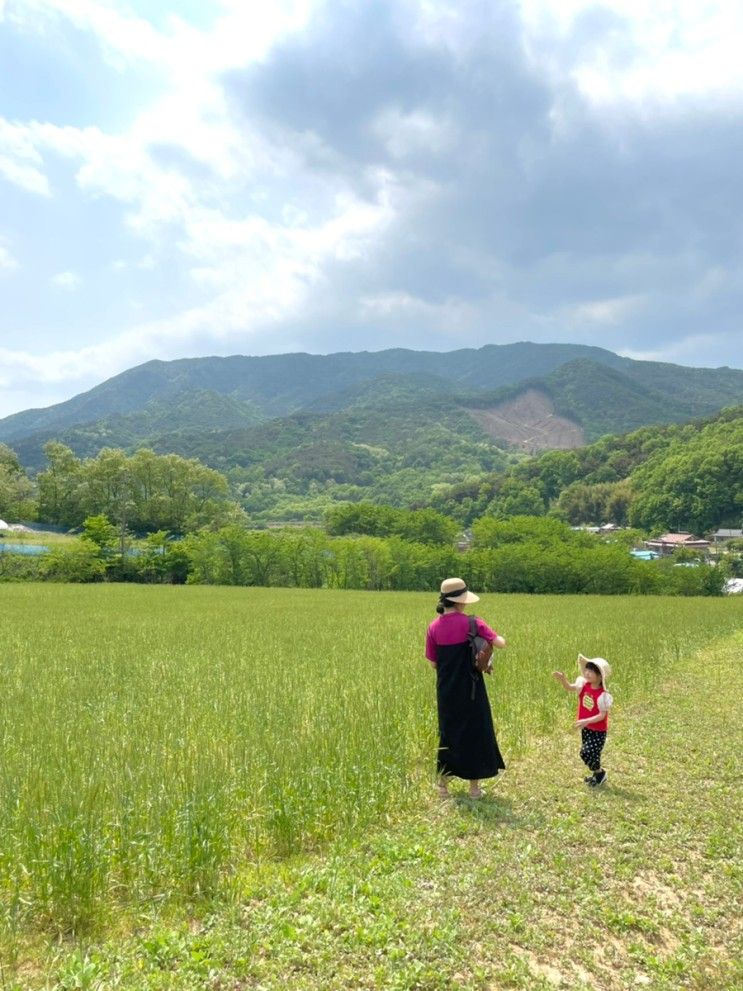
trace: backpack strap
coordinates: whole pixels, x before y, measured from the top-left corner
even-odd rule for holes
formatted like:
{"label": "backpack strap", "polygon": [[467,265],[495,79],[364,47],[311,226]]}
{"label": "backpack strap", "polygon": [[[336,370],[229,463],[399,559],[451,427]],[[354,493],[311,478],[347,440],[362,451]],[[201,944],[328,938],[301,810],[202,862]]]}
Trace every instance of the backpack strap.
{"label": "backpack strap", "polygon": [[476,645],[475,640],[477,636],[477,622],[475,616],[469,614],[468,619],[469,626],[468,639],[471,656],[471,662],[470,671],[472,680],[471,695],[471,700],[474,701],[476,692],[476,687],[479,674],[476,663]]}
{"label": "backpack strap", "polygon": [[478,634],[477,629],[477,624],[476,617],[472,615],[468,615],[469,628],[468,637],[473,650],[475,645],[474,643],[475,639]]}

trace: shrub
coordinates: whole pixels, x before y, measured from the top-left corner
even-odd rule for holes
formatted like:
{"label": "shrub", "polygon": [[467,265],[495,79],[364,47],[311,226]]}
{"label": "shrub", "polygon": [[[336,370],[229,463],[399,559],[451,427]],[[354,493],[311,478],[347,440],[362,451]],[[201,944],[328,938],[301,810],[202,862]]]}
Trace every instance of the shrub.
{"label": "shrub", "polygon": [[99,550],[89,541],[81,541],[75,545],[52,549],[44,559],[42,573],[45,578],[54,581],[74,583],[85,583],[103,580],[106,570],[106,565],[100,554]]}

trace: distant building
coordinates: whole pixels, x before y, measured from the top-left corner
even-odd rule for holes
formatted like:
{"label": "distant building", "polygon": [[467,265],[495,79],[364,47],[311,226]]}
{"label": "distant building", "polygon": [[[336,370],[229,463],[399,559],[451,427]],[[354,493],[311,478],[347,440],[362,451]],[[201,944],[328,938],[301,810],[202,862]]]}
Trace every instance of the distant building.
{"label": "distant building", "polygon": [[465,530],[458,537],[456,545],[458,551],[463,552],[469,550],[472,545],[473,539],[473,535],[471,531]]}
{"label": "distant building", "polygon": [[712,539],[715,544],[725,543],[729,540],[743,538],[743,529],[730,529],[720,528],[712,535]]}
{"label": "distant building", "polygon": [[645,561],[656,560],[660,556],[657,551],[646,549],[634,549],[630,551],[631,556],[639,560],[647,560]]}
{"label": "distant building", "polygon": [[704,553],[710,548],[710,542],[695,536],[690,533],[681,532],[679,533],[667,533],[655,539],[644,542],[647,549],[655,551],[661,555],[669,555],[681,548]]}
{"label": "distant building", "polygon": [[577,525],[571,526],[571,530],[587,532],[597,534],[604,534],[611,533],[623,530],[624,528],[614,523],[607,523],[600,525]]}

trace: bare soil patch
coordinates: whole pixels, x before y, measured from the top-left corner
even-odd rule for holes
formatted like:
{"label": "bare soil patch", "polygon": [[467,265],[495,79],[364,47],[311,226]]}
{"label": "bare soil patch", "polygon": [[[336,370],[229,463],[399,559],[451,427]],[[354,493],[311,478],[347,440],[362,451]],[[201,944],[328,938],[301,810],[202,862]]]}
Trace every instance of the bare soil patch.
{"label": "bare soil patch", "polygon": [[513,399],[488,409],[469,409],[468,412],[492,439],[504,441],[528,453],[551,449],[568,449],[582,446],[587,443],[582,427],[577,423],[557,414],[549,396],[536,389],[528,389]]}

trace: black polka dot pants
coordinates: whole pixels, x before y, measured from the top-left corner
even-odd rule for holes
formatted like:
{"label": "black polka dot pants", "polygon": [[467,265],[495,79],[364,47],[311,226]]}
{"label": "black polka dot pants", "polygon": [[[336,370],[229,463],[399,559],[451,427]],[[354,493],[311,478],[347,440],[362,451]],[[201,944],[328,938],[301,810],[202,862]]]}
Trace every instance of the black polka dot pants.
{"label": "black polka dot pants", "polygon": [[584,727],[581,729],[582,739],[582,745],[580,753],[581,759],[591,771],[595,772],[601,769],[601,756],[607,735],[606,731],[596,731]]}

